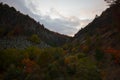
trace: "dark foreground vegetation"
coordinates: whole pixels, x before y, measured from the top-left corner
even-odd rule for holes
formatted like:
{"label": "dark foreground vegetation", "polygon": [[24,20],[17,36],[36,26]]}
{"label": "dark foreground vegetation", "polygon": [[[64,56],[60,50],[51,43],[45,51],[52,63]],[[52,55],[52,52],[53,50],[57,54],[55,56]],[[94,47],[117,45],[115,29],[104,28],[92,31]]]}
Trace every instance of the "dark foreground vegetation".
{"label": "dark foreground vegetation", "polygon": [[35,47],[30,47],[24,50],[20,50],[12,48],[6,49],[0,51],[0,79],[3,80],[81,80],[101,80],[99,70],[95,62],[90,59],[91,58],[87,56],[83,53],[78,53],[73,55],[69,55],[61,48],[46,48],[42,49]]}
{"label": "dark foreground vegetation", "polygon": [[120,41],[120,0],[105,0],[110,6],[107,10],[102,13],[101,16],[97,16],[94,20],[83,29],[80,30],[73,38],[53,32],[47,29],[42,25],[31,18],[27,15],[22,14],[14,8],[2,3],[0,3],[0,80],[120,80]]}

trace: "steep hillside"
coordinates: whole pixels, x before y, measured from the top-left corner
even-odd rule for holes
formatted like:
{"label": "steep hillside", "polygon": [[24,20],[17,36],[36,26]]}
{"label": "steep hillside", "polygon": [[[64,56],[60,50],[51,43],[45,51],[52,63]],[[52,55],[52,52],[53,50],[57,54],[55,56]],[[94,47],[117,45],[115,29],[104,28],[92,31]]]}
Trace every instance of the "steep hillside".
{"label": "steep hillside", "polygon": [[101,80],[100,73],[99,73],[97,65],[87,56],[85,54],[79,53],[76,55],[67,55],[66,50],[65,50],[61,47],[51,47],[54,46],[59,46],[64,44],[71,38],[66,36],[50,31],[27,15],[24,15],[17,11],[12,7],[10,7],[7,5],[0,4],[0,80],[85,80],[83,79],[89,80],[87,79],[94,80]]}
{"label": "steep hillside", "polygon": [[[34,39],[34,36],[38,38],[39,38],[39,40],[43,42],[49,44],[47,45],[55,46],[59,46],[64,44],[69,38],[68,36],[62,35],[55,32],[53,32],[45,28],[43,24],[42,26],[39,22],[37,22],[33,19],[31,18],[27,15],[25,15],[21,13],[18,11],[16,11],[14,7],[9,7],[8,5],[0,3],[0,39],[8,39],[6,40],[10,39],[10,40],[15,38],[19,36],[21,39],[23,36],[23,39],[27,39],[27,41],[29,41],[29,39],[33,36]],[[26,43],[26,42],[22,42],[24,43],[20,43],[22,44]],[[4,40],[0,41],[3,42],[4,42]],[[5,43],[1,43],[1,45],[3,44]],[[19,41],[18,41],[19,43],[21,42]],[[7,41],[10,42],[12,41]],[[7,43],[10,44],[12,43]],[[28,45],[30,44],[25,44]],[[28,43],[30,42],[27,42]]]}
{"label": "steep hillside", "polygon": [[120,50],[120,41],[119,43],[120,39],[120,5],[114,5],[112,6],[102,13],[101,16],[97,17],[89,24],[83,29],[82,29],[76,34],[75,35],[74,40],[76,40],[80,42],[81,43],[86,41],[86,36],[87,38],[89,37],[91,41],[91,44],[96,45],[98,42],[98,38],[100,42],[98,43],[100,43],[99,46],[106,48],[112,47],[113,48]]}
{"label": "steep hillside", "polygon": [[[111,6],[111,7],[107,9],[98,17],[98,16],[89,24],[84,28],[79,31],[73,38],[53,32],[45,28],[45,27],[28,16],[21,13],[14,8],[4,4],[0,3],[0,80],[120,80],[120,41],[120,6],[119,4],[115,4]],[[53,46],[62,46],[60,47],[51,47]]]}
{"label": "steep hillside", "polygon": [[120,74],[120,4],[115,4],[113,5],[101,14],[101,16],[97,17],[89,24],[84,28],[79,31],[74,37],[73,42],[72,40],[72,45],[74,44],[73,48],[72,49],[75,53],[75,51],[78,52],[80,51],[85,53],[89,55],[97,64],[100,70],[101,75],[102,79],[103,80],[120,80],[120,78],[118,74]]}

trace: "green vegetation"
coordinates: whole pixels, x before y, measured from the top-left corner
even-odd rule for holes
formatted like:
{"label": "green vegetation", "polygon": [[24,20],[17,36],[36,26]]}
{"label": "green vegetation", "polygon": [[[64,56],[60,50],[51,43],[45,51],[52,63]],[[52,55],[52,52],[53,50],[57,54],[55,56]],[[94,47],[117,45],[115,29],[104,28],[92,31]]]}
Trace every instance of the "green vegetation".
{"label": "green vegetation", "polygon": [[[119,29],[119,17],[120,9],[119,4],[120,6],[120,0],[103,0],[106,1],[110,6],[110,8],[109,8],[100,15],[102,16],[97,16],[94,20],[83,29],[82,29],[73,37],[72,38],[64,35],[61,35],[57,33],[47,30],[44,26],[39,23],[35,21],[27,15],[26,16],[17,11],[12,7],[11,8],[7,5],[2,5],[4,4],[0,3],[0,7],[1,11],[0,14],[1,20],[0,31],[1,43],[0,48],[1,46],[0,53],[0,80],[102,80],[108,80],[112,79],[119,80],[120,60],[120,55],[119,44],[120,38]],[[25,39],[26,44],[22,46],[18,45],[13,45],[18,43],[20,44],[16,38],[19,37],[24,43],[24,38],[30,41],[27,43]],[[15,44],[12,40],[15,36]],[[31,45],[35,45],[36,46],[27,47]],[[43,45],[39,44],[43,42]],[[3,46],[2,43],[6,43]],[[46,46],[44,48],[44,42]],[[33,43],[28,43],[31,42]],[[39,47],[34,47],[37,46]],[[19,49],[16,48],[18,47]],[[37,48],[40,47],[42,48]]]}
{"label": "green vegetation", "polygon": [[97,49],[96,50],[95,57],[97,61],[101,61],[104,57],[104,54],[101,50]]}
{"label": "green vegetation", "polygon": [[34,43],[39,44],[41,41],[37,34],[35,34],[31,35],[32,36],[28,39]]}
{"label": "green vegetation", "polygon": [[66,55],[64,50],[61,48],[47,48],[41,49],[37,47],[29,47],[24,50],[20,50],[12,48],[8,49],[0,50],[0,70],[2,74],[3,72],[3,78],[2,80],[38,80],[56,80],[60,79],[65,80],[100,80],[100,76],[98,70],[98,69],[95,63],[88,57],[82,53],[78,53],[73,55]]}

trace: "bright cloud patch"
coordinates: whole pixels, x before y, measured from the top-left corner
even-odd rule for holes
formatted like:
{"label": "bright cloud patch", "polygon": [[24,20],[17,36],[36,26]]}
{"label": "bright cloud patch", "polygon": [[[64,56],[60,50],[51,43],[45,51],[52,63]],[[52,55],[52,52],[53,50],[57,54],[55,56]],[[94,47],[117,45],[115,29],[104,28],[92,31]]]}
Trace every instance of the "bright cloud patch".
{"label": "bright cloud patch", "polygon": [[37,21],[41,22],[40,23],[45,25],[45,27],[53,31],[68,35],[72,36],[82,28],[86,26],[86,25],[92,21],[96,14],[100,15],[102,11],[106,8],[106,6],[104,2],[104,0],[103,1],[101,0],[51,0],[53,1],[49,0],[0,0],[0,2],[3,2],[15,7],[18,10],[25,14],[27,14],[33,18]]}

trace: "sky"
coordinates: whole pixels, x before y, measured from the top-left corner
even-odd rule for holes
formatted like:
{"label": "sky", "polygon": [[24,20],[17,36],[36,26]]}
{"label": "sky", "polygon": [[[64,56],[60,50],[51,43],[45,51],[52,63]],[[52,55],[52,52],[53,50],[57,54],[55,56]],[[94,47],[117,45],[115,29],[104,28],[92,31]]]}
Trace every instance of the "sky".
{"label": "sky", "polygon": [[98,16],[108,7],[107,4],[103,1],[105,0],[0,0],[0,2],[2,2],[14,7],[19,11],[25,14],[27,14],[31,17],[33,18],[38,22],[42,24],[44,24],[45,27],[52,31],[67,35],[72,36],[75,34],[82,28],[89,24],[95,17],[97,14]]}

